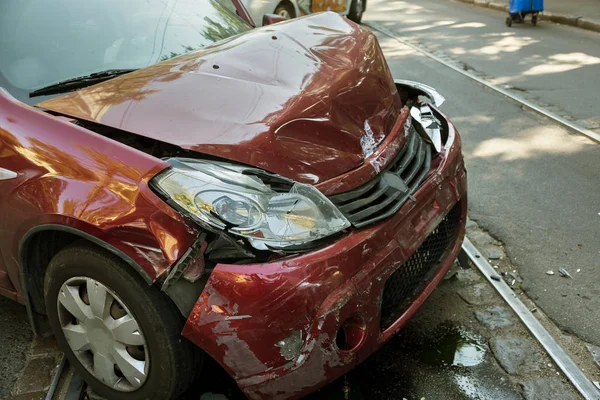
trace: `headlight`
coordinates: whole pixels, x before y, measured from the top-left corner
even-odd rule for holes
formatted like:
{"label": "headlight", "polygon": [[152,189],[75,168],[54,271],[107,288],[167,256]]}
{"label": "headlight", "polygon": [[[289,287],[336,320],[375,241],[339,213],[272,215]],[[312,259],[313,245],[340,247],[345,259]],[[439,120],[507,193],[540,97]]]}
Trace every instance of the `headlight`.
{"label": "headlight", "polygon": [[154,178],[152,183],[197,221],[248,239],[252,246],[260,250],[283,249],[287,247],[303,245],[336,233],[350,226],[349,222],[343,215],[325,196],[312,186],[290,181],[291,189],[286,193],[275,192],[259,178],[251,173],[253,169],[219,162],[210,162],[188,159],[172,159],[168,161],[173,167]]}

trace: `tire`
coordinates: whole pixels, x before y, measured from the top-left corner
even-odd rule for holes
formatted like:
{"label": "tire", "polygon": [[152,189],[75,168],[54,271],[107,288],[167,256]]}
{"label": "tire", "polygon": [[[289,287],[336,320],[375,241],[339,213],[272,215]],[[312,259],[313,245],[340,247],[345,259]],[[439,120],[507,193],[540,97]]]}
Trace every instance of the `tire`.
{"label": "tire", "polygon": [[[184,321],[174,304],[154,286],[149,286],[118,257],[101,249],[85,243],[79,242],[55,254],[48,267],[44,282],[45,303],[49,319],[57,341],[72,365],[97,394],[110,400],[173,399],[182,394],[193,382],[201,368],[202,356],[198,348],[180,336]],[[121,323],[119,330],[115,327]]]}
{"label": "tire", "polygon": [[510,17],[506,17],[505,23],[507,27],[511,27],[512,25],[512,18]]}
{"label": "tire", "polygon": [[286,19],[290,19],[295,17],[295,11],[292,5],[288,3],[280,3],[276,8],[274,12],[274,14],[279,15],[286,18]]}
{"label": "tire", "polygon": [[365,10],[365,0],[352,0],[348,16],[349,19],[356,23],[360,24],[362,19],[363,14]]}

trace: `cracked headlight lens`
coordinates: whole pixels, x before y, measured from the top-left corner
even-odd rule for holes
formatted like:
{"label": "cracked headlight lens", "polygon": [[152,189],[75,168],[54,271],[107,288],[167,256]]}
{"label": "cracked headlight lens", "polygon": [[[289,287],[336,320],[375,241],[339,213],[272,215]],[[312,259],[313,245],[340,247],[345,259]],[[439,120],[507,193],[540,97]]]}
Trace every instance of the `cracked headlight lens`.
{"label": "cracked headlight lens", "polygon": [[253,169],[221,162],[212,162],[188,159],[169,159],[172,168],[155,177],[152,183],[197,221],[247,239],[252,246],[260,250],[281,249],[304,245],[331,235],[349,227],[350,223],[336,207],[320,192],[312,186],[289,181],[291,188],[287,193],[275,192],[257,176],[252,174]]}

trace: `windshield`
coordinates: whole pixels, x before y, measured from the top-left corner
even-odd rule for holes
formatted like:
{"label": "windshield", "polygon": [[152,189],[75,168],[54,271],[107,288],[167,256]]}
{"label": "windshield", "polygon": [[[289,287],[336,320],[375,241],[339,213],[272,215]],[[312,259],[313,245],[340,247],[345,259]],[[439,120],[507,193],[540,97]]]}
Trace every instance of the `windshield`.
{"label": "windshield", "polygon": [[62,81],[106,70],[139,69],[200,48],[212,43],[243,32],[252,28],[235,14],[230,0],[0,0],[0,87],[5,87],[12,95],[29,104],[43,100],[43,98],[29,99],[28,92]]}

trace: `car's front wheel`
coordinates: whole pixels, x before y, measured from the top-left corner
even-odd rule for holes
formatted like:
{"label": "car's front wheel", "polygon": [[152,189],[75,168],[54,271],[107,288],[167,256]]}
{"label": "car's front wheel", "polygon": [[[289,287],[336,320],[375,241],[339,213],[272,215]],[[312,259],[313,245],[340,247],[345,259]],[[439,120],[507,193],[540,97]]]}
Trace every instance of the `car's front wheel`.
{"label": "car's front wheel", "polygon": [[61,251],[51,260],[46,273],[44,287],[46,308],[56,338],[69,360],[97,394],[106,398],[118,400],[151,399],[174,399],[190,386],[198,371],[200,355],[194,346],[180,336],[183,320],[174,305],[155,286],[149,286],[115,255],[86,244],[76,244]]}

